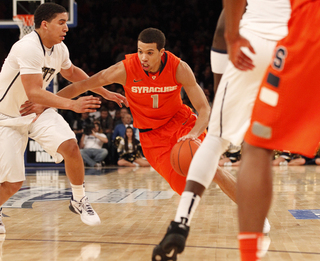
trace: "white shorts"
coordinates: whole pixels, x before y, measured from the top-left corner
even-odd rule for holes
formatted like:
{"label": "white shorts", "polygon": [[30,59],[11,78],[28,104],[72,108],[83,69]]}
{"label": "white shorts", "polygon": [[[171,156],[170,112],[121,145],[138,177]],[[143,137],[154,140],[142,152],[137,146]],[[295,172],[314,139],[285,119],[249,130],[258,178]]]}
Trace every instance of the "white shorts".
{"label": "white shorts", "polygon": [[261,81],[268,66],[271,62],[273,51],[276,45],[276,41],[267,40],[256,35],[245,29],[241,29],[240,33],[247,39],[249,40],[256,53],[255,55],[249,52],[247,48],[243,50],[253,61],[255,68],[251,71],[244,72],[236,69],[229,60],[226,70],[221,79],[215,98],[209,124],[208,133],[222,138],[237,146],[241,144],[247,129],[249,125],[253,107]]}
{"label": "white shorts", "polygon": [[[33,123],[29,122],[23,125],[17,126],[0,126],[0,184],[6,181],[11,182],[17,182],[25,180],[24,154],[29,137],[38,142],[44,150],[45,150],[54,158],[56,163],[62,162],[63,158],[61,154],[57,153],[58,148],[65,140],[76,139],[74,132],[71,129],[66,121],[54,109],[50,108],[43,112],[37,120]],[[20,119],[26,117],[20,117],[16,119],[21,123]]]}
{"label": "white shorts", "polygon": [[35,122],[30,125],[29,130],[29,137],[39,143],[44,150],[52,156],[56,163],[60,163],[63,159],[62,155],[57,152],[60,145],[65,141],[72,139],[76,139],[75,133],[73,132],[68,124],[60,114],[56,112],[54,108],[50,108],[45,110]]}
{"label": "white shorts", "polygon": [[211,48],[210,56],[211,64],[211,68],[212,72],[218,74],[222,74],[225,72],[228,62],[228,54],[215,51],[212,49]]}
{"label": "white shorts", "polygon": [[1,114],[0,117],[0,184],[6,181],[11,182],[17,182],[25,180],[24,154],[25,150],[28,140],[28,127],[31,123],[35,116],[35,114],[31,114],[27,116],[23,117],[11,118],[7,116]]}

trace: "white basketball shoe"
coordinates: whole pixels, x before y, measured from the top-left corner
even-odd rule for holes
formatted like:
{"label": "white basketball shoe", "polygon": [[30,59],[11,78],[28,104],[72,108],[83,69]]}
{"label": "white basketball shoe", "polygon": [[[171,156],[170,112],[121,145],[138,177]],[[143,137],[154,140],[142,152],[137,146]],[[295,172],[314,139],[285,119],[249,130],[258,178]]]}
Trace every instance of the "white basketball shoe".
{"label": "white basketball shoe", "polygon": [[85,196],[80,200],[80,202],[73,199],[73,197],[71,198],[69,208],[71,211],[77,214],[80,214],[82,222],[88,225],[93,226],[100,225],[101,223],[101,221],[98,215],[93,209],[90,203],[89,204],[88,198],[89,197]]}

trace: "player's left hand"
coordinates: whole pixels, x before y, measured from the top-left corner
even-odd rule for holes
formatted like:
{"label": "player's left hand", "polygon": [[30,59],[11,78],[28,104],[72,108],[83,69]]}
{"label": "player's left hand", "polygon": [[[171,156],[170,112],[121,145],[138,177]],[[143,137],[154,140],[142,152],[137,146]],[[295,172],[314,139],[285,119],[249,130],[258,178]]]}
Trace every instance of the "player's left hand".
{"label": "player's left hand", "polygon": [[191,134],[187,134],[187,135],[180,137],[177,142],[179,142],[189,139],[196,141],[199,141],[197,142],[201,143],[201,140],[195,135]]}
{"label": "player's left hand", "polygon": [[32,102],[28,100],[23,104],[21,105],[20,109],[20,113],[23,117],[24,116],[28,115],[32,113],[40,114],[44,111],[46,107],[38,104],[32,103]]}
{"label": "player's left hand", "polygon": [[122,95],[118,93],[107,91],[106,95],[104,95],[104,98],[108,100],[111,100],[115,102],[120,106],[118,107],[122,107],[122,103],[123,104],[127,107],[129,107],[128,101],[127,101],[126,97],[125,97]]}
{"label": "player's left hand", "polygon": [[32,113],[36,113],[37,117],[33,120],[35,121],[44,110],[48,108],[49,107],[42,105],[33,103],[29,100],[22,104],[20,108],[20,112],[21,116],[25,116],[30,114]]}

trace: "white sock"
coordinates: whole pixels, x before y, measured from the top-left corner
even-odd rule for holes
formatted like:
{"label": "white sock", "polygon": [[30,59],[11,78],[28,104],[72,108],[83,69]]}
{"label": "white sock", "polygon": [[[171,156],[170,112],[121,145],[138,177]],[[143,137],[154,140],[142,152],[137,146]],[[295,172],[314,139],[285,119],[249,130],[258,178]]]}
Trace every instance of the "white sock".
{"label": "white sock", "polygon": [[184,191],[181,196],[180,202],[177,211],[176,216],[174,221],[177,222],[182,223],[190,227],[190,223],[194,213],[199,203],[201,198],[197,195],[192,192],[186,191]]}
{"label": "white sock", "polygon": [[202,185],[206,188],[210,185],[213,179],[217,169],[220,157],[227,149],[230,143],[230,142],[219,137],[208,134],[202,143],[200,147],[196,152],[192,161],[188,172],[187,181],[190,180],[194,181]]}
{"label": "white sock", "polygon": [[85,192],[84,185],[74,185],[70,183],[71,185],[73,197],[74,200],[79,201],[85,196]]}
{"label": "white sock", "polygon": [[[196,182],[202,185],[206,188],[210,185],[216,172],[218,165],[220,155],[226,151],[228,147],[230,142],[218,137],[211,135],[207,135],[200,147],[195,154],[190,166],[188,173],[187,180],[191,180]],[[184,223],[189,226],[194,213],[201,199],[199,195],[189,191],[184,191],[181,196],[178,208],[176,213],[175,222],[180,222]]]}

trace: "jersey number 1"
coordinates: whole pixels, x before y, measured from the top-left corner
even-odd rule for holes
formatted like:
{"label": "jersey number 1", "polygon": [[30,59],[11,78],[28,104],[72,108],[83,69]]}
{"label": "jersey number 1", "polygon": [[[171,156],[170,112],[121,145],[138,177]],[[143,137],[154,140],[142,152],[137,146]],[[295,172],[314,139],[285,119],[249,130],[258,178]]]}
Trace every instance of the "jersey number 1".
{"label": "jersey number 1", "polygon": [[153,108],[158,108],[159,106],[159,95],[157,94],[153,95],[151,95],[151,97],[153,100]]}

